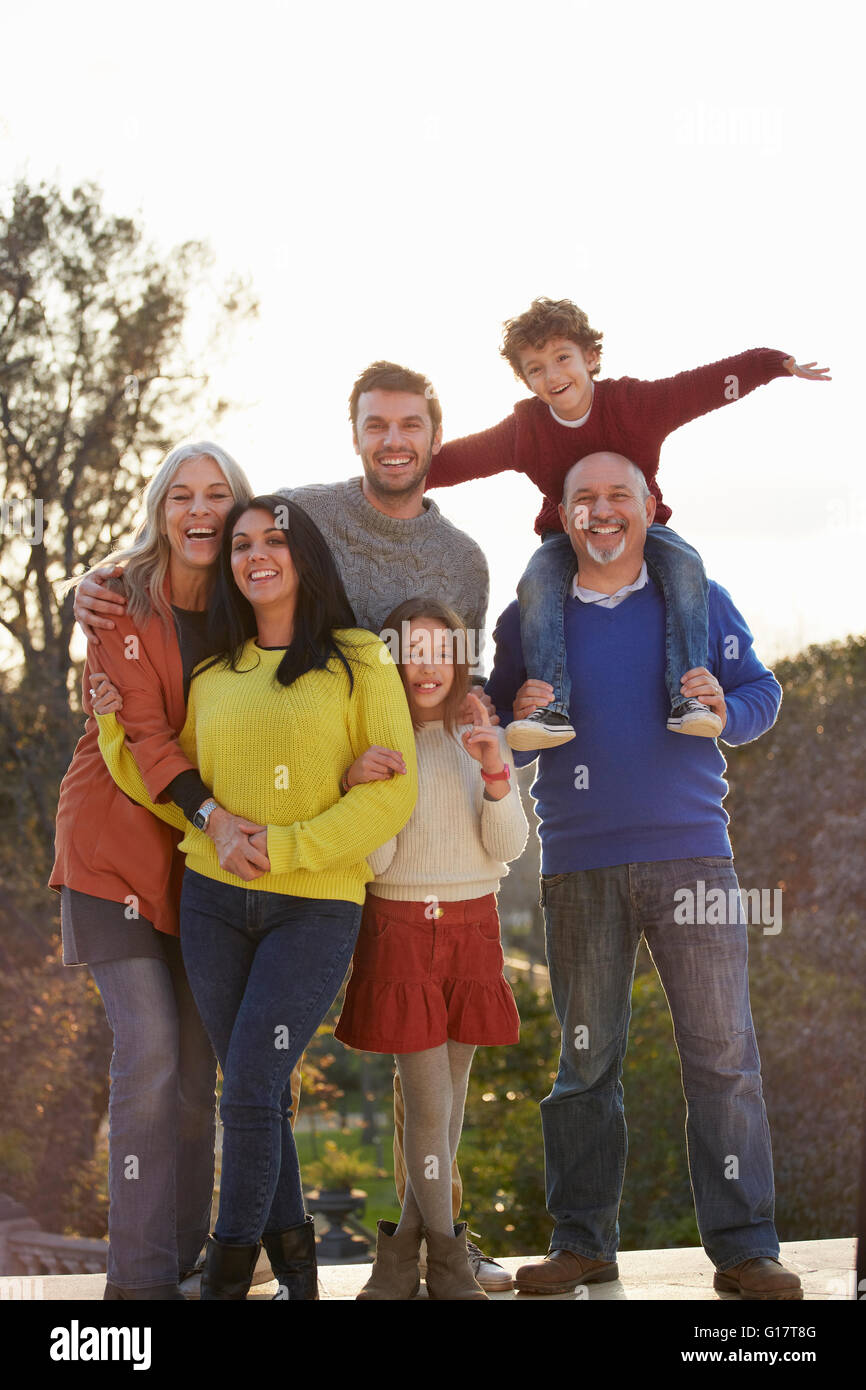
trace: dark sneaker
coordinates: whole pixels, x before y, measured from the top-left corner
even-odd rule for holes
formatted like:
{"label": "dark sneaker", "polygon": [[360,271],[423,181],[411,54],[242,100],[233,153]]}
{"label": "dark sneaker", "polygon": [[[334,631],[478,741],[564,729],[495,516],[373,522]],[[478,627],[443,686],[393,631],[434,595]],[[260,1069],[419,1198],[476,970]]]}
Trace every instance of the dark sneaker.
{"label": "dark sneaker", "polygon": [[553,747],[566,743],[575,737],[575,730],[565,716],[546,709],[539,709],[526,719],[514,721],[506,727],[506,741],[509,747],[518,751],[528,751]]}
{"label": "dark sneaker", "polygon": [[722,733],[722,721],[714,711],[695,698],[691,698],[676,707],[667,721],[667,729],[672,732],[714,738]]}

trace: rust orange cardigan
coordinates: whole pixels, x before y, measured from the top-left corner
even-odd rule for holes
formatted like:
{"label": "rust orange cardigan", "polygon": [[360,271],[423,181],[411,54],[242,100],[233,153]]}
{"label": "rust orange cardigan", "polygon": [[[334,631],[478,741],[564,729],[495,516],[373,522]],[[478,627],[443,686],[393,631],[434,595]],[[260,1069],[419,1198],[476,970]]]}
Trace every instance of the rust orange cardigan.
{"label": "rust orange cardigan", "polygon": [[[136,897],[138,913],[165,934],[179,935],[178,910],[184,863],[176,848],[182,835],[128,798],[115,784],[98,749],[98,729],[89,694],[90,671],[104,671],[121,692],[124,703],[120,714],[130,749],[153,801],[166,800],[161,794],[174,776],[193,767],[176,741],[185,721],[182,661],[173,621],[165,626],[155,614],[139,628],[124,613],[112,631],[100,631],[100,646],[88,648],[83,677],[83,705],[88,720],[61,786],[56,820],[55,861],[48,884],[59,891],[60,885],[118,903]],[[164,597],[171,602],[168,580]]]}

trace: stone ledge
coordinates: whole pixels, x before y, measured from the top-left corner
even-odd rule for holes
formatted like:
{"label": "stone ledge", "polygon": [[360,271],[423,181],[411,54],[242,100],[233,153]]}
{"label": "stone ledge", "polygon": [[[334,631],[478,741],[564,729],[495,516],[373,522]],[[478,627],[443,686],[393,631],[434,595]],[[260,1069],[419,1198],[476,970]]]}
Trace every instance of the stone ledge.
{"label": "stone ledge", "polygon": [[[492,1296],[493,1301],[505,1300],[534,1302],[571,1301],[588,1298],[594,1301],[727,1301],[738,1296],[718,1293],[712,1287],[713,1269],[701,1247],[623,1252],[618,1257],[620,1280],[609,1284],[588,1287],[571,1294],[544,1296],[521,1295],[510,1292]],[[801,1276],[806,1300],[828,1301],[852,1299],[855,1288],[855,1238],[842,1238],[782,1244],[781,1259]],[[101,1301],[105,1275],[67,1275],[36,1278],[16,1275],[0,1279],[0,1299],[33,1298],[56,1302]],[[370,1264],[320,1266],[320,1294],[323,1300],[352,1301],[368,1277]],[[249,1300],[269,1300],[276,1292],[276,1282],[254,1285]],[[541,1256],[505,1256],[500,1262],[512,1273],[522,1264]],[[426,1298],[424,1285],[418,1298]]]}

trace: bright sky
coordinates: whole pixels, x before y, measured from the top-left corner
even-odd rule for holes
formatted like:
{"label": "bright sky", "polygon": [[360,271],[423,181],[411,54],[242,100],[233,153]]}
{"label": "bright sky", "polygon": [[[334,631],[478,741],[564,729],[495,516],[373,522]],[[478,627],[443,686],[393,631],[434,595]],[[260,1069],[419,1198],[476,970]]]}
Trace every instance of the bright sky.
{"label": "bright sky", "polygon": [[[252,0],[245,3],[51,4],[35,2],[4,13],[0,165],[9,179],[100,182],[111,210],[138,216],[159,246],[205,237],[216,251],[218,272],[251,275],[263,310],[233,345],[218,384],[242,405],[217,433],[259,487],[341,479],[358,473],[345,407],[353,379],[370,360],[386,357],[425,371],[436,384],[452,439],[498,422],[525,391],[498,355],[500,324],[540,294],[575,299],[604,333],[604,375],[660,377],[755,346],[776,347],[834,369],[832,385],[785,378],[677,432],[663,448],[660,482],[674,521],[743,610],[766,659],[863,628],[861,561],[866,525],[856,386],[863,332],[861,50],[856,7],[839,2],[621,3],[386,3],[309,5]],[[433,494],[444,512],[486,548],[492,572],[491,623],[510,599],[533,545],[538,493],[525,477],[507,475]],[[213,433],[202,418],[190,421],[191,437]]]}

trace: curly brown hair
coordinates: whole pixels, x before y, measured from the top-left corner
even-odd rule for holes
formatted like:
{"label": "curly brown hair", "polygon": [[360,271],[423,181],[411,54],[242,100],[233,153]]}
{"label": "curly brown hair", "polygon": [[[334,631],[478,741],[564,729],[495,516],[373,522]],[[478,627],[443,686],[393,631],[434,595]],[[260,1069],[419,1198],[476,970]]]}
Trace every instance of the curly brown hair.
{"label": "curly brown hair", "polygon": [[362,393],[378,389],[422,395],[426,398],[434,433],[440,428],[442,421],[442,412],[439,400],[434,388],[428,378],[422,374],[388,361],[377,361],[366,367],[354,383],[349,400],[349,414],[353,429],[356,435],[359,400]]}
{"label": "curly brown hair", "polygon": [[506,321],[503,326],[503,337],[500,353],[510,364],[517,378],[527,384],[520,363],[520,353],[531,347],[540,348],[551,339],[557,337],[568,339],[588,351],[595,350],[600,358],[589,374],[595,377],[600,370],[603,334],[591,327],[587,315],[570,300],[556,301],[543,297],[534,300],[527,311]]}

